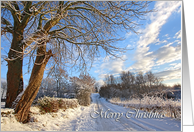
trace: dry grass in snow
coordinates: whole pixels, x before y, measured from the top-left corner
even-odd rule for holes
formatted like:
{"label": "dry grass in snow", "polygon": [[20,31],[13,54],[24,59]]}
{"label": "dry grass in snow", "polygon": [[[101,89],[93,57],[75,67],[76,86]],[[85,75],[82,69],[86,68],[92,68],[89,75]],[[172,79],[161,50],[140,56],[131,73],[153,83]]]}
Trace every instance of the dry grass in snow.
{"label": "dry grass in snow", "polygon": [[155,96],[149,97],[150,96],[145,96],[141,99],[135,99],[135,98],[128,100],[120,100],[120,98],[113,98],[109,100],[111,103],[122,106],[127,107],[143,110],[145,110],[149,112],[152,111],[160,113],[165,114],[166,117],[172,117],[176,118],[181,119],[181,102],[180,100],[174,101],[171,99],[165,99],[158,97],[153,97]]}

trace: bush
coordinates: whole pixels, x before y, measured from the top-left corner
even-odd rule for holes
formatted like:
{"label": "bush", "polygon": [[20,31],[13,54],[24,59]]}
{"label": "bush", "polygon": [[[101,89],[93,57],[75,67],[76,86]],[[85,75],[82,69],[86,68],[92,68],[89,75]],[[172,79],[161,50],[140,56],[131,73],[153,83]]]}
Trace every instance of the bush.
{"label": "bush", "polygon": [[55,112],[58,111],[58,106],[55,100],[54,102],[54,99],[46,96],[45,96],[42,98],[38,99],[38,101],[37,102],[41,112],[44,113],[49,113],[55,111]]}
{"label": "bush", "polygon": [[90,94],[91,96],[91,89],[87,88],[83,89],[79,89],[77,95],[76,93],[76,98],[77,98],[80,105],[86,106],[90,105],[91,101]]}
{"label": "bush", "polygon": [[77,99],[56,99],[58,100],[59,108],[62,109],[75,108],[76,108],[80,105],[79,104]]}
{"label": "bush", "polygon": [[67,106],[64,100],[63,99],[59,99],[58,102],[60,110],[61,109],[67,109]]}
{"label": "bush", "polygon": [[69,99],[53,98],[45,96],[42,98],[38,99],[37,104],[40,109],[40,110],[43,114],[45,113],[56,112],[60,109],[64,109],[65,110],[69,108],[75,108],[79,106],[77,99]]}

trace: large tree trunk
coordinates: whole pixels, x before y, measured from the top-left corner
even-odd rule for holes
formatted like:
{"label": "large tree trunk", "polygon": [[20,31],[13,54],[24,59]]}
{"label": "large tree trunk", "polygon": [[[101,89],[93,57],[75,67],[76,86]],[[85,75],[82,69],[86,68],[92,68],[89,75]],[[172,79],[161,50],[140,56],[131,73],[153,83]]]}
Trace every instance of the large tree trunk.
{"label": "large tree trunk", "polygon": [[6,99],[6,103],[5,107],[10,108],[12,107],[12,104],[13,102],[16,98],[23,90],[23,78],[22,73],[23,57],[23,53],[22,55],[23,49],[23,43],[22,45],[23,35],[22,37],[23,32],[21,29],[20,32],[16,30],[13,35],[12,44],[11,43],[11,48],[8,54],[8,58],[11,59],[7,61],[8,63],[7,81],[7,88]]}
{"label": "large tree trunk", "polygon": [[47,53],[46,50],[46,45],[39,47],[38,51],[37,49],[37,54],[34,66],[33,67],[30,79],[29,84],[17,105],[16,106],[15,111],[16,115],[16,119],[20,122],[21,122],[25,123],[29,121],[29,113],[31,105],[37,94],[39,90],[39,88],[41,84],[45,68],[47,63],[49,59],[52,55],[52,53],[50,49]]}

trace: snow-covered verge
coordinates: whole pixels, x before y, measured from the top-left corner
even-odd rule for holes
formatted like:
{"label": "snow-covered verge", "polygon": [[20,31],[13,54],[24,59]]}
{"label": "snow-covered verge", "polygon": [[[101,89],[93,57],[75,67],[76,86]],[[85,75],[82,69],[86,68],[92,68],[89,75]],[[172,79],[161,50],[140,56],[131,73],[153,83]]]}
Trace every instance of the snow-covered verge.
{"label": "snow-covered verge", "polygon": [[[1,116],[1,131],[76,131],[80,129],[83,130],[87,130],[87,124],[84,129],[84,125],[80,125],[78,124],[88,122],[92,123],[91,119],[87,116],[91,114],[87,112],[89,112],[92,111],[93,107],[89,107],[79,106],[76,108],[72,109],[70,108],[65,110],[59,109],[58,112],[54,113],[51,113],[41,114],[39,108],[37,107],[31,107],[30,112],[31,110],[31,118],[29,123],[24,124],[17,122],[15,118],[13,113],[14,111],[13,109],[3,108],[1,108],[1,113],[10,111],[12,113],[7,115],[6,114],[2,115]],[[95,125],[95,124],[96,123],[92,124]],[[90,127],[89,130],[91,130]]]}
{"label": "snow-covered verge", "polygon": [[161,113],[165,114],[166,117],[174,117],[178,119],[181,119],[181,101],[179,100],[174,101],[171,99],[167,99],[163,100],[165,99],[158,97],[151,96],[153,97],[145,96],[141,99],[135,99],[135,98],[128,100],[122,100],[119,98],[115,98],[109,99],[110,102],[114,104],[122,106],[127,107],[138,109],[144,110],[151,111],[153,110],[158,112]]}

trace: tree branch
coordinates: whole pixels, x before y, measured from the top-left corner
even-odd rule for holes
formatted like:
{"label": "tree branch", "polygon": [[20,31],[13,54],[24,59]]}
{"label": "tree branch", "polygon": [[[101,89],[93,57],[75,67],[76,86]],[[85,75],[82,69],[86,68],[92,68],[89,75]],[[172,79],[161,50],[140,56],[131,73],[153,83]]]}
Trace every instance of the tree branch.
{"label": "tree branch", "polygon": [[26,5],[25,6],[24,11],[22,15],[23,16],[24,16],[21,23],[22,25],[22,27],[26,27],[27,23],[28,25],[28,20],[29,20],[32,14],[29,10],[31,8],[32,2],[33,1],[27,1]]}
{"label": "tree branch", "polygon": [[8,2],[3,1],[1,5],[2,6],[3,4],[3,8],[4,8],[8,9],[11,13],[14,20],[15,24],[20,24],[21,23],[18,17],[19,16],[15,14],[17,14],[15,7],[12,6],[10,1],[6,1]]}

